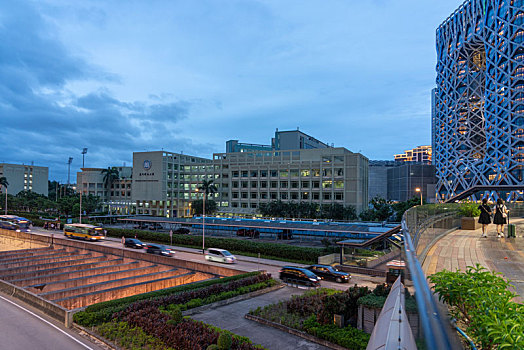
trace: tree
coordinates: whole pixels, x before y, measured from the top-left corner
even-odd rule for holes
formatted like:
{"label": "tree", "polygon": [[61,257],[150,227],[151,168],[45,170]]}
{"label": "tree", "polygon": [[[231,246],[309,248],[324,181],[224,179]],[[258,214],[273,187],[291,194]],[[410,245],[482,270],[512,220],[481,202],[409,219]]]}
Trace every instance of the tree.
{"label": "tree", "polygon": [[[191,202],[191,211],[192,215],[196,215],[198,216],[203,214],[203,200],[199,199],[200,200],[195,200]],[[210,214],[210,215],[216,212],[217,210],[217,204],[214,200],[210,199],[212,200],[206,200],[205,206],[206,212],[206,214]]]}
{"label": "tree", "polygon": [[5,213],[7,216],[7,188],[9,184],[6,177],[0,177],[0,186],[4,188],[5,190]]}
{"label": "tree", "polygon": [[201,185],[197,188],[206,196],[206,200],[210,194],[213,194],[217,192],[218,190],[215,184],[213,184],[213,180],[203,180]]}
{"label": "tree", "polygon": [[104,185],[107,191],[109,191],[111,186],[113,182],[119,178],[119,174],[118,170],[114,168],[108,167],[108,168],[101,171],[101,172],[104,176],[103,179]]}
{"label": "tree", "polygon": [[[415,196],[408,200],[409,201],[394,203],[392,206],[395,212],[395,221],[400,222],[405,211],[412,207],[420,204],[420,200],[421,199],[416,196]],[[424,203],[425,205],[425,201],[424,199]]]}

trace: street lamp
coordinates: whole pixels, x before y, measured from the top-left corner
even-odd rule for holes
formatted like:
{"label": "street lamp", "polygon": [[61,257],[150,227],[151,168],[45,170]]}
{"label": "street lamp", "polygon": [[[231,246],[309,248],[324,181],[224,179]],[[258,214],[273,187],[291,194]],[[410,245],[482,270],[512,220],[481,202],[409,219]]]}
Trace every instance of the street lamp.
{"label": "street lamp", "polygon": [[[206,193],[207,192],[203,191],[203,209],[202,222],[203,226],[202,227],[202,249],[203,255],[205,252],[205,201]],[[196,192],[199,192],[199,190],[200,189],[196,188]]]}
{"label": "street lamp", "polygon": [[415,192],[419,192],[420,194],[420,204],[422,207],[423,203],[423,200],[422,193],[421,189],[417,187],[416,189],[415,187]]}

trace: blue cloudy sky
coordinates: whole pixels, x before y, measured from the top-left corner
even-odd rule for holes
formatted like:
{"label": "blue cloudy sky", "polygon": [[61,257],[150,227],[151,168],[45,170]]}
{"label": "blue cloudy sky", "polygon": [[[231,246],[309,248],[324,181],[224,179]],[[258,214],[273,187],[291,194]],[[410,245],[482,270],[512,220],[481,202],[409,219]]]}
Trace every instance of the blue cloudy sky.
{"label": "blue cloudy sky", "polygon": [[323,141],[361,153],[371,159],[392,159],[394,154],[418,145],[430,144],[430,92],[435,80],[435,28],[462,3],[457,0],[321,0],[190,0],[181,1],[41,0],[37,1],[1,0],[0,7],[0,162],[34,164],[50,167],[50,179],[67,181],[67,158],[73,156],[72,175],[82,166],[81,148],[88,147],[86,167],[132,164],[132,151],[163,150],[207,157],[214,152],[223,152],[228,139],[267,144],[276,129],[288,130],[297,128]]}

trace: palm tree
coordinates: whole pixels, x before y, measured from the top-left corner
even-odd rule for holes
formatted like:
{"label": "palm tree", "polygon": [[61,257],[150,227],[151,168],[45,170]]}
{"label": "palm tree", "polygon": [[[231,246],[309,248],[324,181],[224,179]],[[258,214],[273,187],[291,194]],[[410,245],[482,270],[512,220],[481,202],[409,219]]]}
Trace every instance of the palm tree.
{"label": "palm tree", "polygon": [[218,190],[215,184],[213,184],[213,180],[203,180],[201,186],[198,187],[199,191],[201,191],[204,195],[206,198],[211,194],[213,194],[217,192]]}
{"label": "palm tree", "polygon": [[114,168],[108,167],[108,168],[101,171],[102,174],[104,175],[103,180],[105,188],[109,191],[109,189],[112,184],[115,180],[119,178],[119,174],[118,170]]}
{"label": "palm tree", "polygon": [[9,184],[6,177],[0,177],[0,186],[1,186],[5,188],[5,215],[7,215],[7,188]]}

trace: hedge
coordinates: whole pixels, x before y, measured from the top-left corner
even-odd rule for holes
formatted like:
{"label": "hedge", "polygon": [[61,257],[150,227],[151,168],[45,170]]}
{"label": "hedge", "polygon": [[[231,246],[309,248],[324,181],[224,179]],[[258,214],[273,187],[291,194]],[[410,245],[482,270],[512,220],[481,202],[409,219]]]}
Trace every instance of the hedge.
{"label": "hedge", "polygon": [[[284,244],[248,241],[239,239],[229,238],[205,237],[206,247],[214,247],[228,250],[236,254],[255,256],[259,253],[265,258],[277,258],[280,260],[308,264],[317,263],[318,257],[324,255],[323,250],[319,248],[299,247]],[[120,237],[124,236],[129,237],[136,237],[141,240],[166,244],[170,244],[170,235],[166,233],[129,229],[107,228],[107,235],[113,237]],[[202,248],[202,237],[194,235],[173,234],[172,240],[173,245],[194,248]]]}
{"label": "hedge", "polygon": [[148,299],[154,299],[191,290],[201,289],[213,285],[226,283],[260,274],[259,270],[249,273],[217,279],[209,280],[187,284],[175,287],[160,290],[108,301],[95,304],[88,306],[85,310],[74,314],[74,321],[79,324],[86,326],[90,326],[110,321],[114,313],[124,310],[129,305],[137,301]]}

